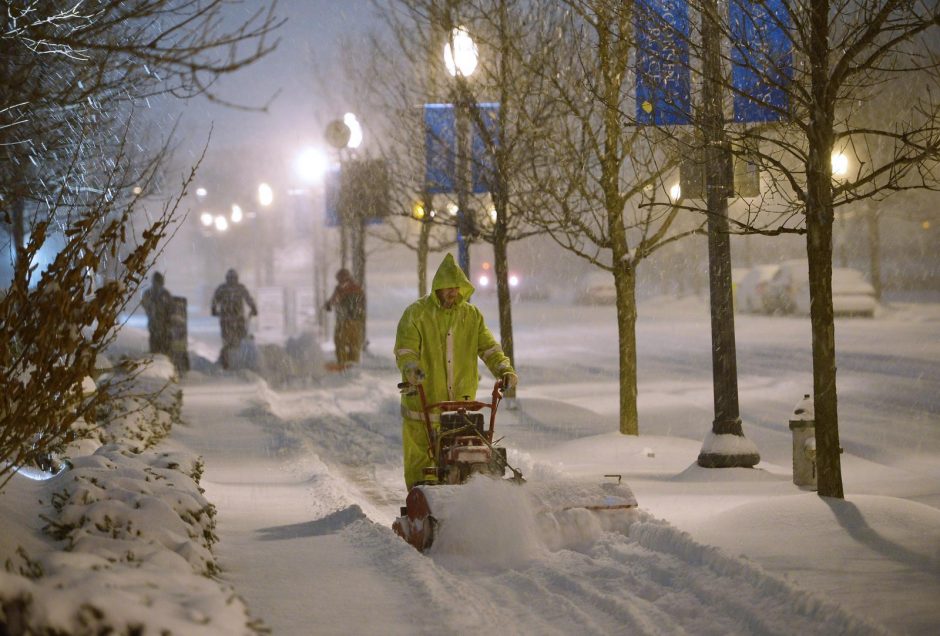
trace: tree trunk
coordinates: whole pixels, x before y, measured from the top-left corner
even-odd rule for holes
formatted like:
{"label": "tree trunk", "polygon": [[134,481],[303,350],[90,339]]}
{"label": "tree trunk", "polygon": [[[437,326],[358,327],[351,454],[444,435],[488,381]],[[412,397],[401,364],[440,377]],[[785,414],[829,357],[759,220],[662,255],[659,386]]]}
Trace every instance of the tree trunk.
{"label": "tree trunk", "polygon": [[811,71],[811,95],[813,110],[808,132],[809,152],[807,171],[806,217],[812,340],[815,428],[818,494],[822,496],[843,498],[837,404],[834,325],[831,288],[833,211],[831,154],[834,140],[833,111],[830,93],[828,56],[829,52],[828,24],[830,7],[828,0],[812,0],[810,17],[811,29],[809,48]]}
{"label": "tree trunk", "polygon": [[630,435],[639,435],[637,400],[637,375],[636,326],[637,315],[635,290],[636,282],[636,274],[632,265],[619,267],[614,271],[614,276],[617,299],[618,338],[619,348],[620,412],[620,433]]}
{"label": "tree trunk", "polygon": [[879,302],[881,300],[882,292],[880,249],[880,236],[879,217],[877,212],[870,207],[866,215],[866,219],[868,230],[868,236],[870,259],[870,275],[871,283],[874,289],[875,297]]}
{"label": "tree trunk", "polygon": [[[506,233],[504,211],[497,210],[497,219],[493,242],[495,275],[497,286],[497,292],[501,347],[513,365],[515,364],[511,308],[511,297],[508,279],[508,243]],[[513,397],[515,392],[511,390],[506,393],[507,397]]]}

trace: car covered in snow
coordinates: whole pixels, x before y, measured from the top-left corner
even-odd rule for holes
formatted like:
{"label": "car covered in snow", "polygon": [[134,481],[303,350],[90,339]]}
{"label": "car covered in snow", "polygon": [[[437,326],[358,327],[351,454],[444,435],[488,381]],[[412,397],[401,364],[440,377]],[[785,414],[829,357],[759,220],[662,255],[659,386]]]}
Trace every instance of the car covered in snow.
{"label": "car covered in snow", "polygon": [[579,281],[575,296],[575,300],[580,304],[595,305],[611,305],[616,304],[616,291],[613,274],[606,271],[590,272]]}
{"label": "car covered in snow", "polygon": [[770,281],[778,271],[780,266],[776,264],[761,264],[750,268],[738,282],[736,286],[735,301],[735,307],[738,311],[748,313],[772,313],[772,304],[768,294]]}
{"label": "car covered in snow", "polygon": [[[810,304],[808,262],[804,258],[784,262],[769,283],[769,296],[772,310],[778,313],[804,315],[810,315]],[[838,316],[857,316],[872,317],[877,309],[877,302],[874,289],[861,272],[855,269],[834,267],[832,271],[832,293],[833,313]]]}

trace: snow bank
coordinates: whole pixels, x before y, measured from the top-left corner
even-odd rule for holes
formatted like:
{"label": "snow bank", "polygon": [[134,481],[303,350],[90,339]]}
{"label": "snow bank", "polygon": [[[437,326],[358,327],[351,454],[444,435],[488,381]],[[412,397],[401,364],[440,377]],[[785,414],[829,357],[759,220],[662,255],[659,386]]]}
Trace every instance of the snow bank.
{"label": "snow bank", "polygon": [[[0,517],[18,525],[9,533],[17,539],[0,543],[6,571],[0,573],[0,622],[9,633],[118,633],[251,634],[261,628],[231,588],[211,578],[219,569],[212,551],[215,536],[215,508],[204,497],[198,483],[202,472],[201,459],[189,452],[151,448],[167,435],[180,410],[181,393],[175,386],[175,369],[157,356],[152,361],[105,372],[99,380],[118,388],[117,395],[101,413],[101,425],[76,427],[81,436],[66,447],[67,468],[51,478],[49,474],[34,495],[40,499],[42,527],[36,524],[34,536],[22,528],[23,519],[0,512]],[[28,489],[25,476],[15,475],[7,490]],[[0,507],[23,500],[3,494]],[[145,392],[156,386],[157,393]]]}

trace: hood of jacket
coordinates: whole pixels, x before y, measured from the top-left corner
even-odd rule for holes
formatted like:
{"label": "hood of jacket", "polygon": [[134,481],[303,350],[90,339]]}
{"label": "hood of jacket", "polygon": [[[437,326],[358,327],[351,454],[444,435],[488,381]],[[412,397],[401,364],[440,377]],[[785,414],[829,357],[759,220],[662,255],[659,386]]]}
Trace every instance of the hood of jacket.
{"label": "hood of jacket", "polygon": [[[463,271],[456,262],[452,254],[448,253],[443,260],[433,278],[432,283],[432,293],[439,289],[450,288],[458,288],[460,295],[459,304],[469,300],[475,289]],[[435,294],[433,294],[436,302],[439,302]]]}

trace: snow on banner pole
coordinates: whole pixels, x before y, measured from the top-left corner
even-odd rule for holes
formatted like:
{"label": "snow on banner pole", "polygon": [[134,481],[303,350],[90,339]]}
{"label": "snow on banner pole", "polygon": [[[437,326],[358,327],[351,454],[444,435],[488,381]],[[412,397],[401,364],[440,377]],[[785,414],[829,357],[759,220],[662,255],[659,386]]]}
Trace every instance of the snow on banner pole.
{"label": "snow on banner pole", "polygon": [[636,113],[638,123],[648,125],[683,125],[691,123],[691,109],[689,43],[690,25],[687,0],[638,0],[635,5],[635,28],[637,40],[636,55],[637,78],[636,97]]}
{"label": "snow on banner pole", "polygon": [[778,121],[787,117],[789,109],[789,85],[793,75],[792,45],[788,35],[790,16],[784,0],[763,0],[756,2],[749,0],[731,0],[729,7],[734,121],[738,123],[756,123]]}

